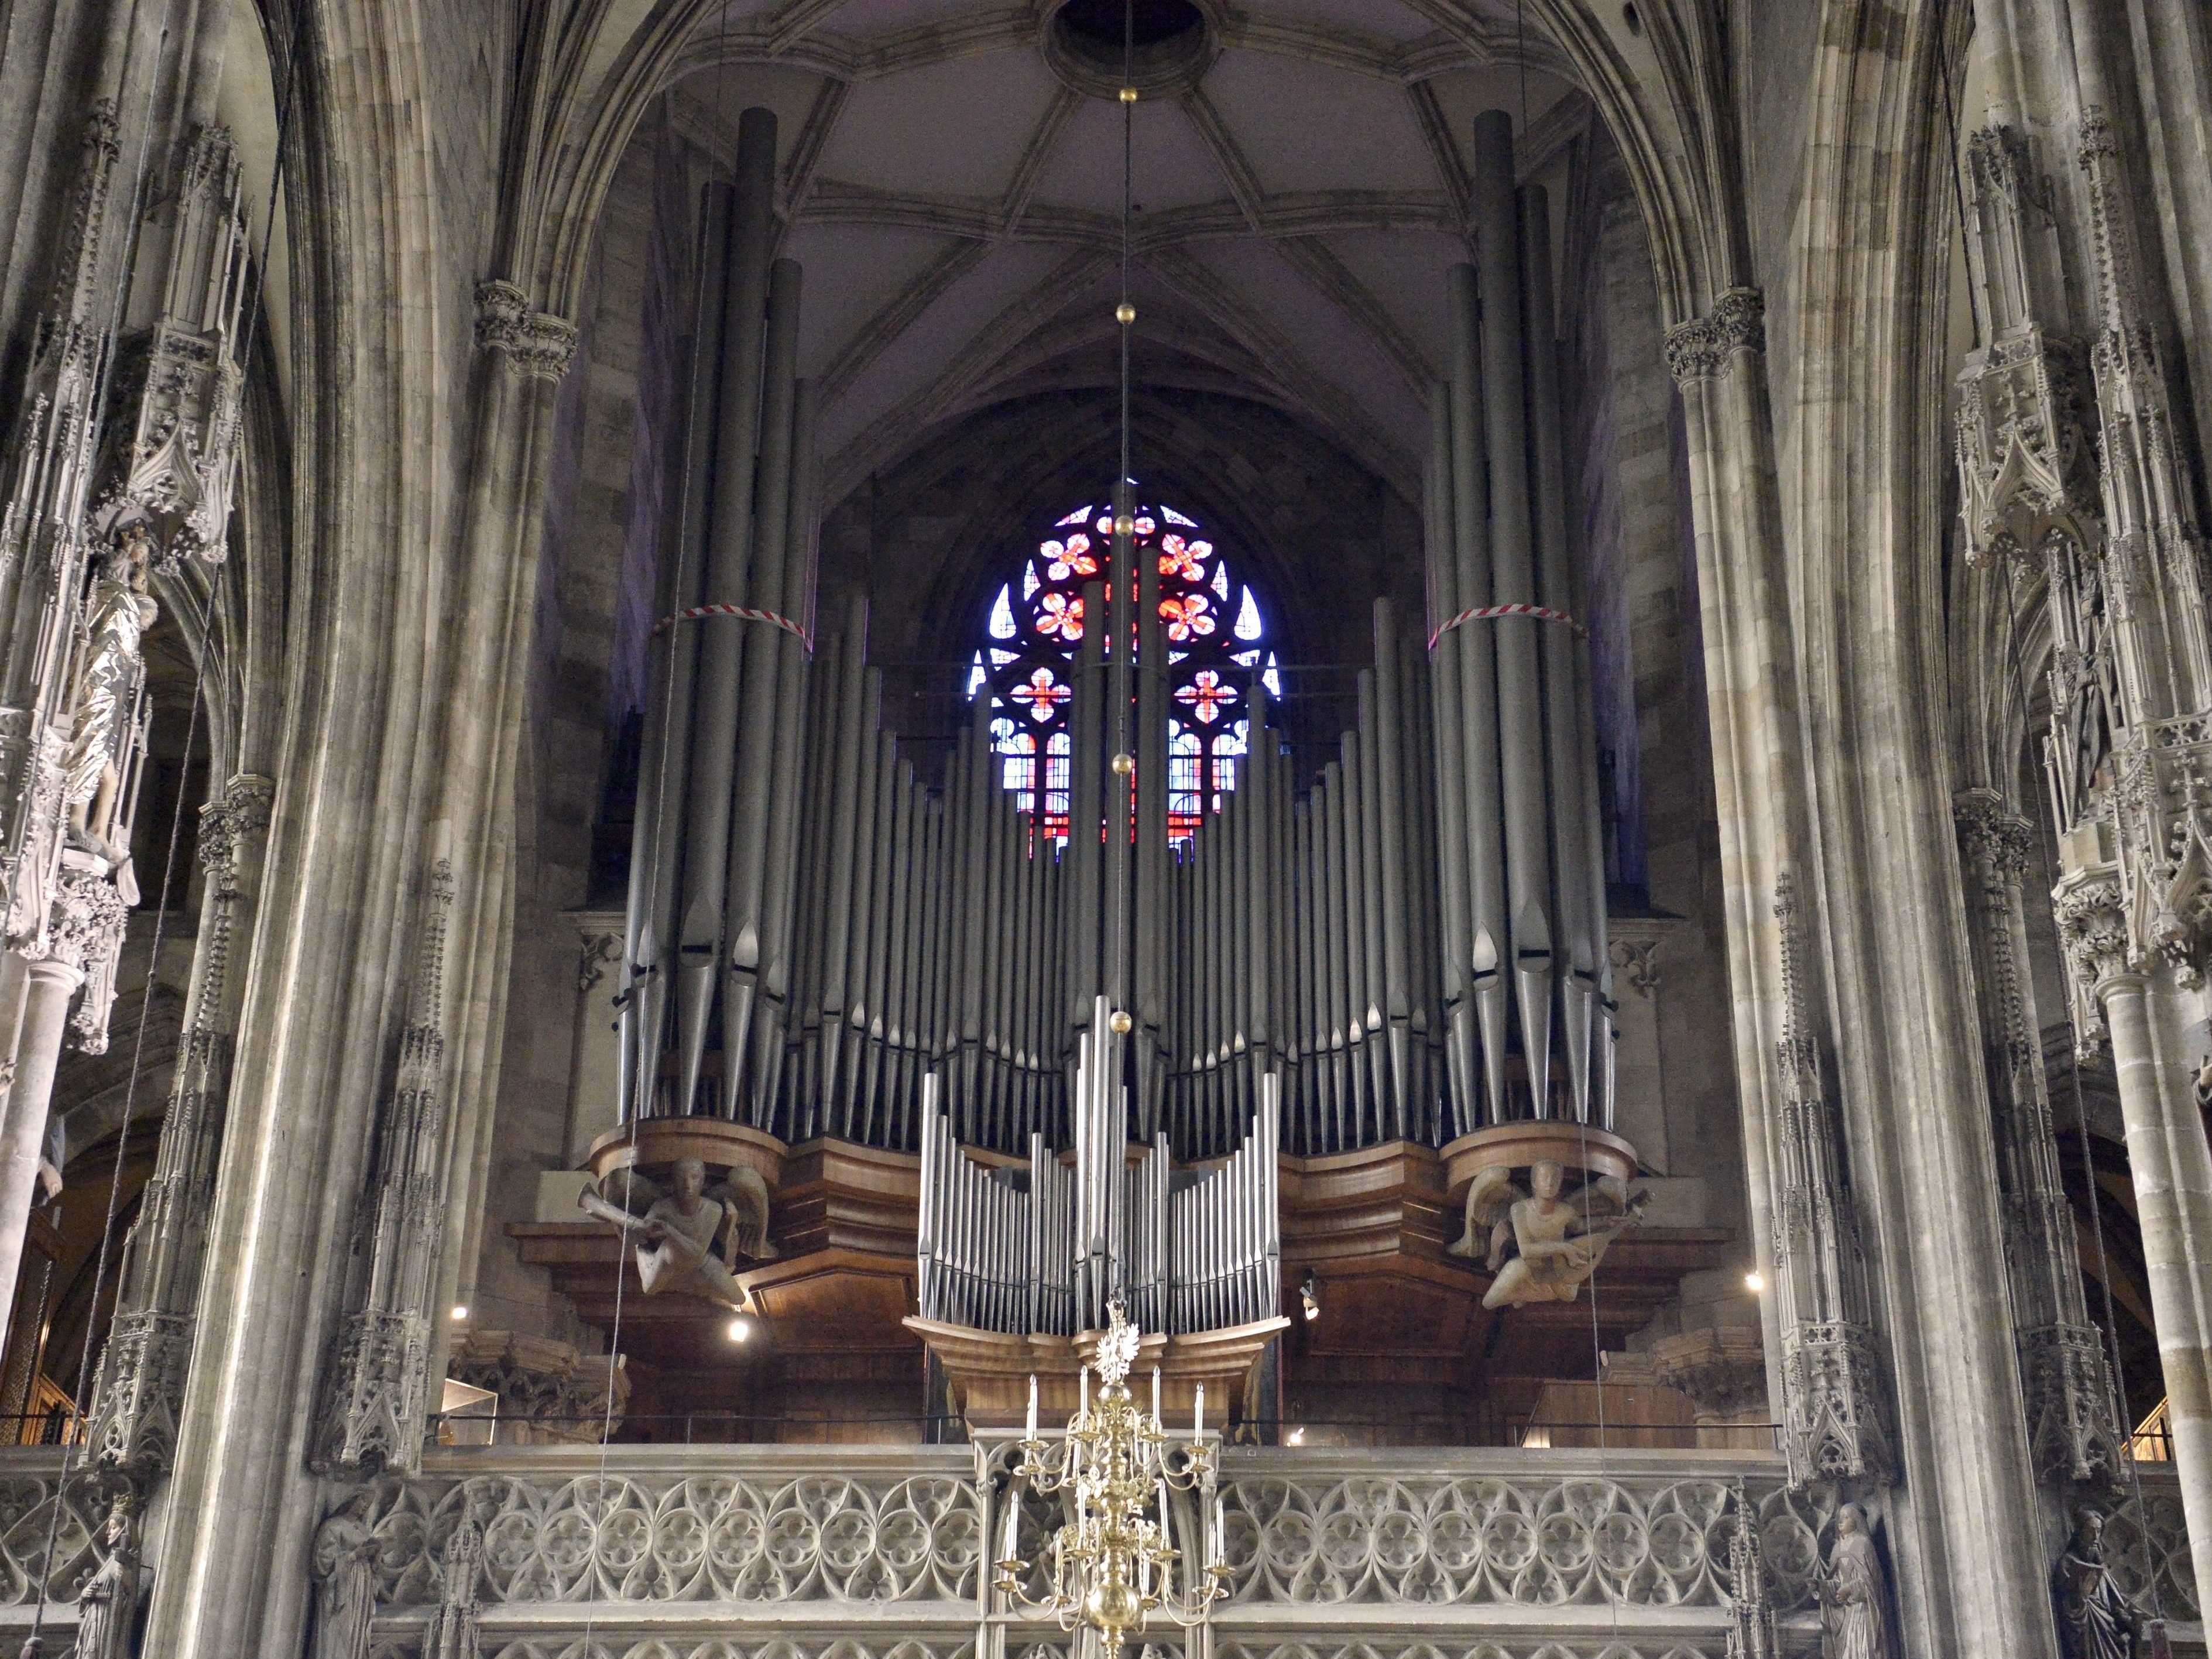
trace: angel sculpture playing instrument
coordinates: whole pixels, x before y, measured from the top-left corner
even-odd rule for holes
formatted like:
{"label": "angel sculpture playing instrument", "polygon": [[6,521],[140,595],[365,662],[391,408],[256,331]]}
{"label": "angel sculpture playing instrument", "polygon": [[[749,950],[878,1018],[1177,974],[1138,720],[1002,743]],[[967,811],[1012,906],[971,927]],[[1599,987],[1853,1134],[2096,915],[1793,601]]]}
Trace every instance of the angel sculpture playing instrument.
{"label": "angel sculpture playing instrument", "polygon": [[580,1208],[635,1237],[636,1260],[645,1292],[689,1291],[741,1312],[747,1307],[746,1294],[732,1276],[739,1258],[771,1259],[778,1254],[767,1239],[769,1203],[766,1185],[757,1170],[739,1165],[709,1194],[703,1162],[686,1157],[675,1164],[669,1194],[631,1168],[610,1170],[595,1192],[588,1184],[578,1197]]}
{"label": "angel sculpture playing instrument", "polygon": [[1491,1309],[1551,1301],[1576,1301],[1580,1285],[1592,1275],[1610,1243],[1623,1230],[1639,1223],[1649,1194],[1631,1194],[1626,1182],[1618,1176],[1597,1177],[1571,1200],[1561,1198],[1565,1168],[1557,1162],[1538,1161],[1530,1169],[1531,1194],[1516,1186],[1508,1168],[1486,1169],[1478,1174],[1466,1197],[1465,1232],[1449,1252],[1464,1257],[1477,1256],[1487,1235],[1486,1267],[1497,1276],[1483,1301]]}

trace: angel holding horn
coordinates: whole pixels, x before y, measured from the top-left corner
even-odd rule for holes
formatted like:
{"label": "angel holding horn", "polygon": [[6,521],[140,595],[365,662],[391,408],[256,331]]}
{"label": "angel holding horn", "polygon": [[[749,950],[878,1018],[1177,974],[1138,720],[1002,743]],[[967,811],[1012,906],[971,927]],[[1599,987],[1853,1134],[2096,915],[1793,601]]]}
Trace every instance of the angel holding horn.
{"label": "angel holding horn", "polygon": [[588,1184],[578,1197],[580,1208],[634,1237],[641,1285],[647,1293],[687,1291],[740,1312],[747,1309],[747,1295],[732,1276],[739,1258],[770,1259],[777,1254],[767,1237],[769,1209],[767,1188],[757,1170],[739,1165],[709,1193],[703,1161],[687,1156],[674,1164],[672,1191],[664,1194],[657,1184],[629,1167],[610,1171],[595,1191]]}
{"label": "angel holding horn", "polygon": [[1565,1168],[1556,1161],[1542,1160],[1530,1166],[1530,1193],[1513,1182],[1510,1170],[1501,1166],[1480,1171],[1467,1195],[1464,1232],[1449,1253],[1473,1258],[1488,1241],[1486,1266],[1496,1277],[1483,1301],[1491,1309],[1550,1301],[1573,1302],[1617,1234],[1640,1221],[1646,1194],[1630,1195],[1626,1181],[1617,1176],[1597,1177],[1571,1201],[1561,1198]]}

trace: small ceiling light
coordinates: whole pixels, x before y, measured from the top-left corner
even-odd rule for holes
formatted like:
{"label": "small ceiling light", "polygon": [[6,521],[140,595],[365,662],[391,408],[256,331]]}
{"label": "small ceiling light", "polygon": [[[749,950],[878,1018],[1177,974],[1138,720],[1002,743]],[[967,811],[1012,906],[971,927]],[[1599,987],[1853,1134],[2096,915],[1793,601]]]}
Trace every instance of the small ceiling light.
{"label": "small ceiling light", "polygon": [[1304,1431],[1303,1427],[1296,1427],[1290,1430],[1285,1437],[1285,1443],[1293,1447],[1304,1445]]}
{"label": "small ceiling light", "polygon": [[726,1328],[726,1334],[731,1342],[742,1344],[748,1340],[752,1332],[750,1322],[745,1316],[740,1316],[731,1320]]}
{"label": "small ceiling light", "polygon": [[1316,1273],[1310,1269],[1300,1288],[1299,1293],[1304,1318],[1310,1322],[1317,1318],[1321,1311]]}
{"label": "small ceiling light", "polygon": [[1747,1290],[1754,1294],[1762,1293],[1767,1286],[1763,1274],[1754,1270],[1746,1273],[1744,1281]]}
{"label": "small ceiling light", "polygon": [[456,1322],[465,1321],[469,1315],[469,1308],[464,1304],[455,1304],[451,1310],[451,1320]]}

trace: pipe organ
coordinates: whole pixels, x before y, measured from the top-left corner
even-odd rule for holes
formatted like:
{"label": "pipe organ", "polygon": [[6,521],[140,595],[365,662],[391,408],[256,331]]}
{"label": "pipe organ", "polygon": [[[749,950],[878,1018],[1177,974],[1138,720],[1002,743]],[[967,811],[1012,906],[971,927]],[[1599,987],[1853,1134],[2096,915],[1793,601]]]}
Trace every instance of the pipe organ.
{"label": "pipe organ", "polygon": [[[1534,1116],[1610,1127],[1613,1030],[1589,660],[1568,548],[1545,204],[1540,188],[1515,191],[1510,127],[1502,115],[1477,122],[1479,259],[1450,273],[1451,373],[1436,391],[1425,510],[1430,614],[1423,629],[1379,600],[1354,722],[1314,775],[1297,776],[1277,702],[1256,666],[1240,687],[1249,745],[1215,810],[1172,843],[1161,565],[1134,529],[1142,508],[1125,480],[1067,671],[1066,839],[1041,817],[1042,793],[1009,794],[984,692],[939,778],[920,773],[883,720],[862,595],[809,650],[796,626],[813,608],[806,394],[792,373],[799,273],[769,257],[774,118],[756,110],[742,124],[737,184],[707,197],[680,481],[668,516],[663,629],[654,636],[630,894],[623,1031],[626,1112],[719,1115],[793,1142],[825,1135],[923,1153],[925,1311],[992,1330],[1091,1328],[1112,1283],[1150,1328],[1194,1328],[1273,1310],[1273,1148],[1320,1154],[1407,1138],[1438,1146],[1489,1125]],[[1200,1180],[1170,1165],[1228,1158]],[[961,1147],[1012,1160],[987,1174]]]}
{"label": "pipe organ", "polygon": [[987,1168],[963,1153],[940,1106],[937,1077],[923,1086],[918,1301],[923,1319],[1005,1333],[1070,1335],[1105,1326],[1109,1305],[1118,1299],[1139,1328],[1177,1334],[1250,1324],[1274,1315],[1280,1275],[1277,1167],[1278,1079],[1264,1079],[1259,1106],[1236,1153],[1213,1170],[1176,1171],[1164,1132],[1132,1159],[1120,1045],[1102,998],[1077,1071],[1077,1124],[1072,1157],[1054,1152],[1041,1132],[1030,1133],[1027,1161]]}

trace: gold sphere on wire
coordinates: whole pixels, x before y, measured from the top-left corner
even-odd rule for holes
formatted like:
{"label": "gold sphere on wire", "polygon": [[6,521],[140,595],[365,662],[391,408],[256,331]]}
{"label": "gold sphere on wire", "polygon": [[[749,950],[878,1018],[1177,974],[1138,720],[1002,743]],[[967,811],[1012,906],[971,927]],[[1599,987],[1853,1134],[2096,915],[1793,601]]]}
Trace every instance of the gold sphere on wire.
{"label": "gold sphere on wire", "polygon": [[1109,1021],[1110,1030],[1117,1036],[1127,1034],[1133,1025],[1131,1017],[1127,1012],[1118,1011],[1111,1015]]}
{"label": "gold sphere on wire", "polygon": [[1115,775],[1127,776],[1133,771],[1134,764],[1133,757],[1125,752],[1116,754],[1112,757],[1111,768]]}
{"label": "gold sphere on wire", "polygon": [[1117,322],[1125,326],[1133,323],[1136,316],[1135,309],[1133,304],[1125,300],[1117,306],[1115,314]]}
{"label": "gold sphere on wire", "polygon": [[1123,86],[1120,91],[1120,100],[1124,105],[1133,104],[1139,100],[1139,94],[1137,89],[1131,86]]}
{"label": "gold sphere on wire", "polygon": [[1124,538],[1132,537],[1135,532],[1135,523],[1133,516],[1123,514],[1114,519],[1113,528],[1115,536]]}

